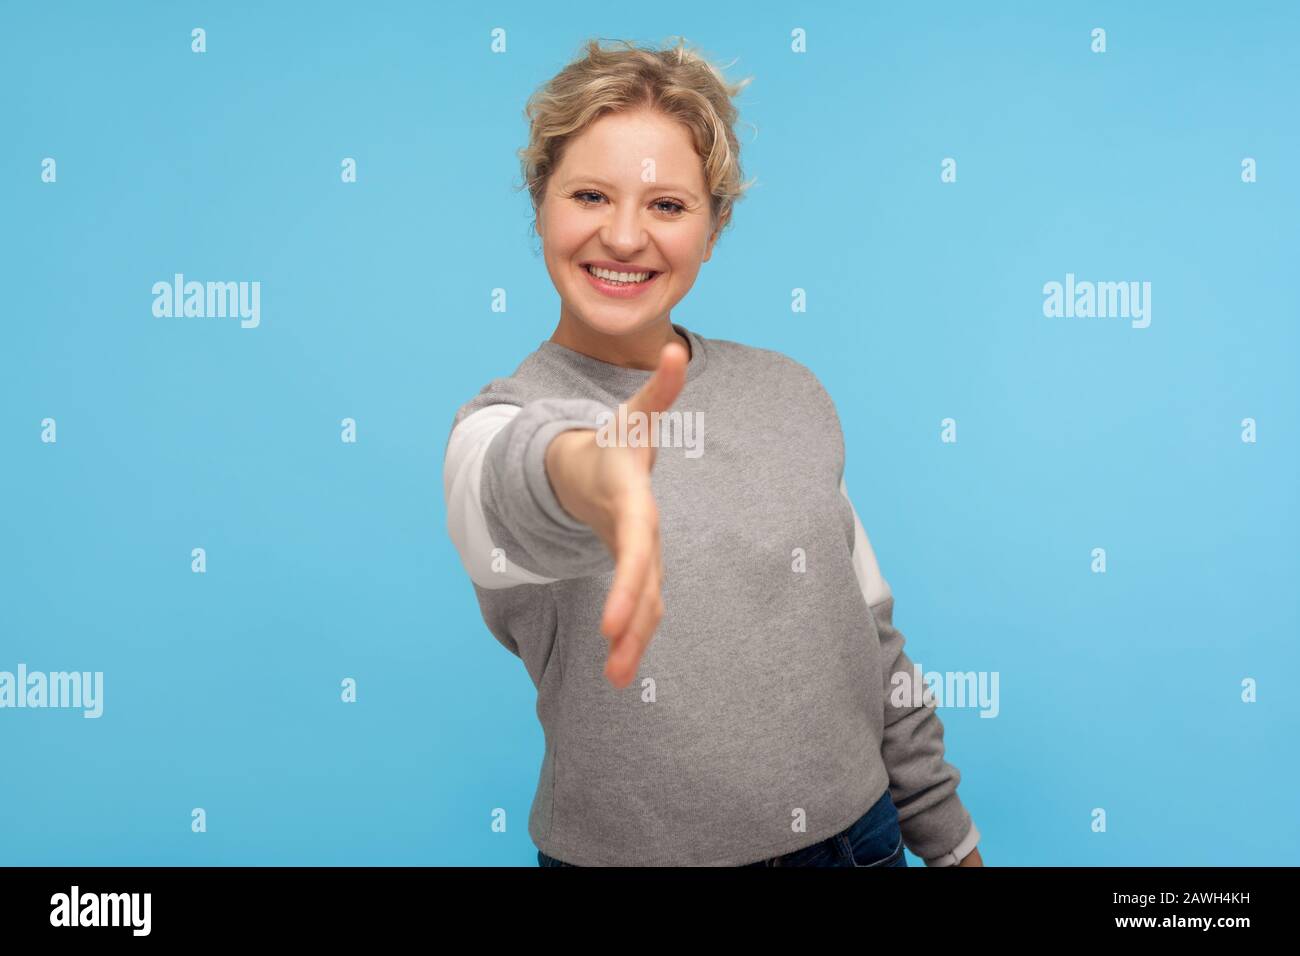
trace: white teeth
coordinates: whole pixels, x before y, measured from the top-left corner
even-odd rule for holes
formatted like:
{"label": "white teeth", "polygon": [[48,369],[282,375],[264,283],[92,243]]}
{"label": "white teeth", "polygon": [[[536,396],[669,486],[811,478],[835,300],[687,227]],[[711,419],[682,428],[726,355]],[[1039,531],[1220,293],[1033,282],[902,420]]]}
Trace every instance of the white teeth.
{"label": "white teeth", "polygon": [[644,281],[654,273],[648,272],[629,273],[617,272],[588,265],[584,267],[592,274],[607,280],[626,283],[634,283]]}

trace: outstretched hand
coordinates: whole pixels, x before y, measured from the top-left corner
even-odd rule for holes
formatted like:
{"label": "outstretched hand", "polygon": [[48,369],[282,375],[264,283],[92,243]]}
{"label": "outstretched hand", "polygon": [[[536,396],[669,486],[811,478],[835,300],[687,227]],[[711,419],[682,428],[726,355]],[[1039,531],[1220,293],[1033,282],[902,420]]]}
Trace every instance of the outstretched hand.
{"label": "outstretched hand", "polygon": [[[575,518],[592,527],[615,558],[614,579],[604,607],[600,630],[610,644],[604,675],[620,690],[631,683],[643,654],[663,615],[662,567],[658,509],[652,493],[650,476],[657,452],[648,433],[645,445],[598,445],[594,429],[576,429],[560,433],[547,447],[546,469],[560,504]],[[678,342],[664,345],[657,368],[643,386],[626,402],[626,414],[667,412],[684,386],[688,353]]]}

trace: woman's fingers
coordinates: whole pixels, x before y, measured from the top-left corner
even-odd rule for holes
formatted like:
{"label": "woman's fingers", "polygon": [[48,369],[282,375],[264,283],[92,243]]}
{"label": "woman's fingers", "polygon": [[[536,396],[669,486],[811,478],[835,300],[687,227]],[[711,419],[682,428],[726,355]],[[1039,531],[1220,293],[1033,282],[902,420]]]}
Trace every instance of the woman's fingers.
{"label": "woman's fingers", "polygon": [[645,650],[654,634],[662,617],[663,611],[660,577],[657,566],[650,576],[635,613],[626,632],[614,642],[610,650],[605,670],[606,677],[619,689],[626,687],[633,679]]}
{"label": "woman's fingers", "polygon": [[[654,465],[654,449],[652,445],[642,451],[641,466],[644,470],[627,493],[618,497],[614,522],[615,575],[602,617],[601,632],[611,642],[604,675],[618,688],[626,687],[634,677],[642,655],[657,627],[663,613],[659,520],[649,480],[649,470]],[[667,412],[684,386],[687,351],[675,342],[665,346],[660,355],[660,362],[652,376],[627,403],[629,412]]]}
{"label": "woman's fingers", "polygon": [[626,631],[646,585],[647,575],[657,559],[658,547],[658,521],[653,502],[647,489],[638,494],[631,495],[618,516],[615,527],[615,574],[602,619],[601,632],[610,641],[617,639]]}
{"label": "woman's fingers", "polygon": [[617,537],[618,557],[602,630],[610,644],[605,670],[606,677],[618,688],[626,687],[633,678],[642,653],[662,616],[660,545],[657,510],[648,484],[624,503]]}

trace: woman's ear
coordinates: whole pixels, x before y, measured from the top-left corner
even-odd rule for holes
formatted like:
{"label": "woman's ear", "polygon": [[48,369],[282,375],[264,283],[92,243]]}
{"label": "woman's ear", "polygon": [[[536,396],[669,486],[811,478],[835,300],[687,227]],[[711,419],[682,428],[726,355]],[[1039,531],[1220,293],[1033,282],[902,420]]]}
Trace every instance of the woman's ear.
{"label": "woman's ear", "polygon": [[730,217],[730,209],[728,209],[720,218],[708,240],[704,254],[701,261],[705,262],[709,261],[715,244],[722,230]]}

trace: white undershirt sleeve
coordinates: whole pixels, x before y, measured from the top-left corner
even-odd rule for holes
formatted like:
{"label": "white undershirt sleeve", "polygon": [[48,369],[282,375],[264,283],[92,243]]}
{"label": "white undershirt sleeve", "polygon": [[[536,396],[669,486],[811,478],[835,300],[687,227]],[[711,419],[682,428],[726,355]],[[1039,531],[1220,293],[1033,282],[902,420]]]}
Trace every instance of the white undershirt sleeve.
{"label": "white undershirt sleeve", "polygon": [[556,579],[544,577],[514,565],[492,542],[483,508],[481,492],[484,461],[490,442],[521,410],[521,406],[510,404],[488,405],[469,415],[452,430],[444,465],[444,492],[448,532],[472,581],[485,588],[495,589],[524,584],[550,583]]}

